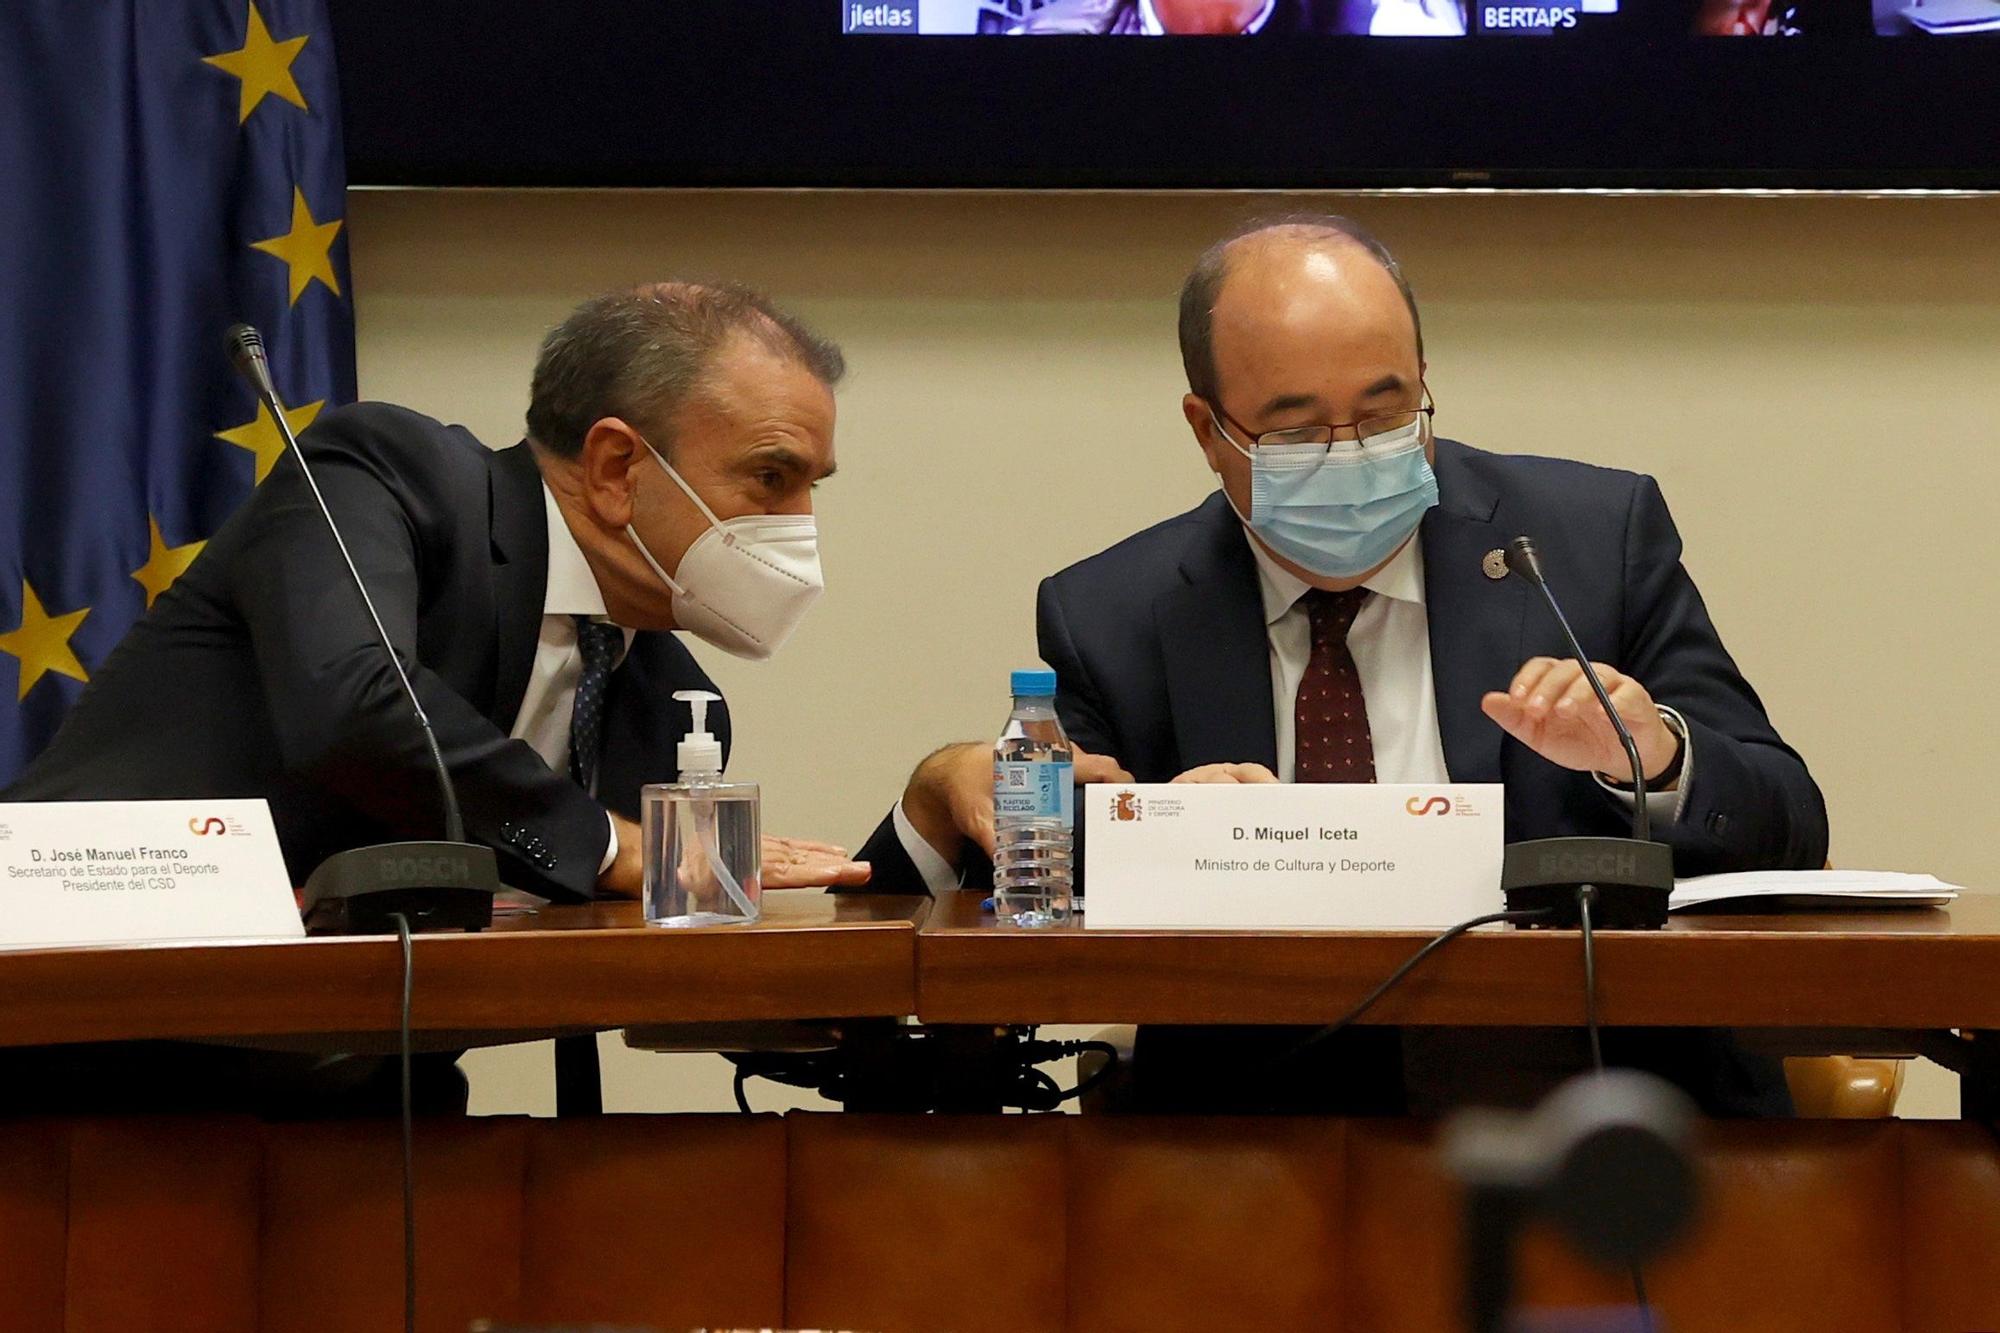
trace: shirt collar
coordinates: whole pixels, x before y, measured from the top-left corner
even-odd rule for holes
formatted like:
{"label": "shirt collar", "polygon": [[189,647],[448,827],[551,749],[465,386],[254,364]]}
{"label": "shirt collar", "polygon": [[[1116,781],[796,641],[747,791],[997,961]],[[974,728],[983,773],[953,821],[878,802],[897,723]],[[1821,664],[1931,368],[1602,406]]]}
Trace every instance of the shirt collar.
{"label": "shirt collar", "polygon": [[544,483],[544,493],[548,533],[548,555],[544,615],[606,616],[606,605],[600,588],[552,492]]}
{"label": "shirt collar", "polygon": [[[1311,586],[1281,566],[1246,527],[1243,532],[1257,566],[1265,623],[1270,626],[1287,614]],[[1424,574],[1420,542],[1414,533],[1391,560],[1360,586],[1391,599],[1424,606]]]}
{"label": "shirt collar", "polygon": [[[1152,0],[1138,0],[1138,9],[1144,34],[1152,36],[1166,35],[1165,30],[1155,11]],[[1259,32],[1269,19],[1275,6],[1275,0],[1267,0],[1260,12],[1243,30],[1247,33]]]}

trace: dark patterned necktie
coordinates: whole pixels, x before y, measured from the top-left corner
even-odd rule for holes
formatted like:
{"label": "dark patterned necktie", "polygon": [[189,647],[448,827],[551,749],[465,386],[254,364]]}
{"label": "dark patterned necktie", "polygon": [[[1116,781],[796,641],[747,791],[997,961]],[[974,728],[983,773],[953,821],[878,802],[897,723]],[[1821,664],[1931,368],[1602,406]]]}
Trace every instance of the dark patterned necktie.
{"label": "dark patterned necktie", "polygon": [[583,665],[573,706],[570,733],[569,775],[586,791],[590,791],[599,758],[606,688],[623,640],[623,631],[616,625],[583,617],[577,617],[578,646]]}
{"label": "dark patterned necktie", "polygon": [[1343,591],[1309,590],[1303,598],[1311,625],[1311,654],[1295,699],[1295,780],[1299,782],[1372,782],[1376,781],[1372,741],[1359,674],[1347,644],[1347,635],[1368,593],[1359,587]]}

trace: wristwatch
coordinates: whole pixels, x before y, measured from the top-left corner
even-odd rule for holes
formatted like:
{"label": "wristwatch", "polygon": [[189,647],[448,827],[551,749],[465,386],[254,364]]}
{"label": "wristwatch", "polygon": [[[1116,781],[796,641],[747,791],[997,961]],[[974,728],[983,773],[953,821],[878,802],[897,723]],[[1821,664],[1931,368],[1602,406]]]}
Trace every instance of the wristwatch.
{"label": "wristwatch", "polygon": [[[1678,780],[1683,770],[1688,744],[1685,722],[1675,710],[1656,705],[1661,720],[1676,737],[1676,749],[1668,765],[1658,775],[1648,778],[1646,784],[1649,792],[1662,791]],[[1635,789],[1630,782],[1619,780],[1607,774],[1600,774],[1601,781],[1622,792],[1631,792]]]}

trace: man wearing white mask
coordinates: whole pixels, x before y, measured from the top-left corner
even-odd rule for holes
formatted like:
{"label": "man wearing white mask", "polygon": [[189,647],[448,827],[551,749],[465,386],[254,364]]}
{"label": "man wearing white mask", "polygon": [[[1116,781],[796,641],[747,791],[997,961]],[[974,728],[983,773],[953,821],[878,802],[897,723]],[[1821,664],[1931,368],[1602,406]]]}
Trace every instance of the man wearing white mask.
{"label": "man wearing white mask", "polygon": [[[674,692],[715,687],[674,630],[741,657],[766,658],[781,646],[821,590],[811,488],[834,472],[834,387],[845,369],[839,350],[755,293],[734,287],[664,282],[587,301],[546,339],[535,369],[525,442],[490,451],[465,430],[383,403],[325,412],[300,441],[435,730],[460,794],[468,836],[495,848],[504,881],[560,901],[639,891],[642,862],[636,816],[641,783],[662,780],[692,719]],[[438,832],[441,818],[423,739],[298,470],[283,460],[99,669],[54,743],[4,796],[16,800],[261,796],[269,798],[289,868],[298,883],[331,851]],[[869,872],[837,847],[772,838],[765,848],[765,885],[861,884]],[[727,709],[710,708],[709,725],[728,746]]]}

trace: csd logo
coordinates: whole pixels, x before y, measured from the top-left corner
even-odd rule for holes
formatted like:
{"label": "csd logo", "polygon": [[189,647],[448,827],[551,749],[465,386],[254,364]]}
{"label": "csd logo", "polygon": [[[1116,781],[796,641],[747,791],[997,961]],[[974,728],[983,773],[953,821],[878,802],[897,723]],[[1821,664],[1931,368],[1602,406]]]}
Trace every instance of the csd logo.
{"label": "csd logo", "polygon": [[1142,818],[1143,806],[1138,794],[1128,791],[1124,791],[1114,794],[1111,813],[1114,821],[1127,822],[1137,821]]}
{"label": "csd logo", "polygon": [[1407,812],[1414,816],[1437,815],[1447,815],[1451,809],[1451,802],[1445,796],[1432,796],[1425,798],[1413,796],[1406,801],[1405,806]]}
{"label": "csd logo", "polygon": [[226,834],[227,829],[223,819],[211,816],[204,819],[191,818],[187,821],[190,831],[199,836]]}

